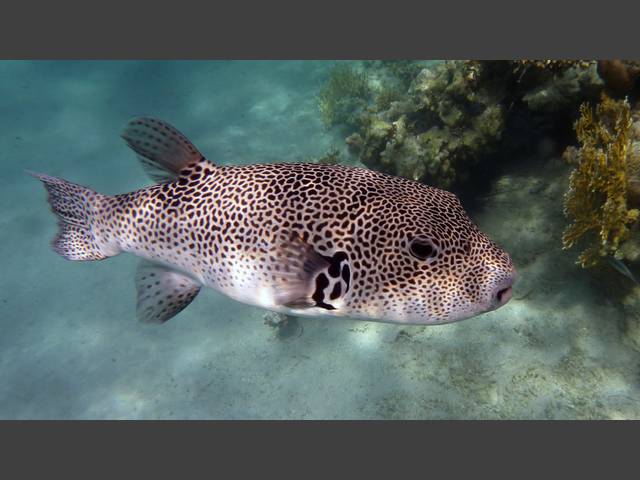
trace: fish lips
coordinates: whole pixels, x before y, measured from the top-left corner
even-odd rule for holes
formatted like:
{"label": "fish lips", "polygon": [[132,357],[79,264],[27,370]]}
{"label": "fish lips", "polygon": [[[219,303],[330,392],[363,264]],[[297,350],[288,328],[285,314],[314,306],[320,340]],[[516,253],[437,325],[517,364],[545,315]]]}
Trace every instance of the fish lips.
{"label": "fish lips", "polygon": [[517,279],[517,273],[514,268],[507,278],[503,279],[494,286],[491,297],[491,306],[488,310],[494,310],[506,304],[513,296],[513,286]]}

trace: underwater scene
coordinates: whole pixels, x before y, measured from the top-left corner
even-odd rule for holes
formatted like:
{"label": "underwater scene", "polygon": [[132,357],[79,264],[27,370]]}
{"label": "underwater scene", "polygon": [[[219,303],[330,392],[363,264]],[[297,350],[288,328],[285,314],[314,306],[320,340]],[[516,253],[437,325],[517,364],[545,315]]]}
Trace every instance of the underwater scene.
{"label": "underwater scene", "polygon": [[640,60],[391,61],[263,61],[0,61],[3,169],[0,179],[0,246],[2,250],[0,346],[0,419],[640,419]]}

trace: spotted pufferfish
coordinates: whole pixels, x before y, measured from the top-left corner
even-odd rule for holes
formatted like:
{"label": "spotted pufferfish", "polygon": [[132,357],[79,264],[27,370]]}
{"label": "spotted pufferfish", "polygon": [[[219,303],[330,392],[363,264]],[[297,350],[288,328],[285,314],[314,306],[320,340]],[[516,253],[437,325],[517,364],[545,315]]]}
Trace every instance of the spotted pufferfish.
{"label": "spotted pufferfish", "polygon": [[510,256],[476,228],[454,194],[406,179],[356,167],[300,163],[218,166],[207,160],[185,136],[172,126],[154,118],[142,117],[131,120],[121,134],[156,184],[130,193],[108,196],[52,176],[31,173],[45,184],[50,205],[58,219],[59,229],[52,243],[54,251],[70,261],[101,260],[126,251],[142,258],[136,273],[137,318],[145,322],[164,323],[188,306],[205,285],[241,302],[292,315],[327,315],[406,324],[439,324],[457,321],[498,308],[510,300],[516,273]]}

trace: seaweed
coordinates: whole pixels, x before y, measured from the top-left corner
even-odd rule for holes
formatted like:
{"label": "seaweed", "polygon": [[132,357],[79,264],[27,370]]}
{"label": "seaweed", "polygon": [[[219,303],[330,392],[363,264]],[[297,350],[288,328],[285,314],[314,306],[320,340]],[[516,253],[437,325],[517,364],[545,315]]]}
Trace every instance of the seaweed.
{"label": "seaweed", "polygon": [[371,91],[366,72],[361,72],[345,64],[338,64],[329,71],[329,77],[326,83],[321,89],[318,96],[318,105],[322,120],[328,128],[338,124],[342,124],[353,127],[358,125],[360,115],[366,108],[371,98]]}
{"label": "seaweed", "polygon": [[393,102],[401,100],[407,91],[397,84],[392,84],[390,85],[384,85],[375,93],[374,102],[375,109],[378,111],[383,111],[388,109]]}
{"label": "seaweed", "polygon": [[615,255],[620,245],[629,235],[629,225],[635,223],[640,212],[636,209],[629,209],[627,203],[627,194],[632,164],[630,132],[632,124],[630,108],[626,100],[615,101],[604,94],[594,111],[587,102],[580,107],[580,118],[575,125],[575,131],[581,148],[567,151],[564,157],[576,165],[569,179],[569,188],[565,195],[564,206],[565,215],[573,220],[565,230],[562,237],[564,249],[572,248],[583,236],[591,237],[590,245],[578,256],[578,263],[585,268],[598,264],[601,259],[609,255]]}
{"label": "seaweed", "polygon": [[382,61],[382,65],[387,68],[390,73],[401,82],[401,84],[407,89],[413,80],[424,67],[423,62],[403,59],[404,60],[388,60]]}
{"label": "seaweed", "polygon": [[319,158],[314,160],[314,163],[329,165],[336,165],[340,163],[340,158],[341,152],[336,146],[332,146],[325,155]]}
{"label": "seaweed", "polygon": [[324,155],[318,157],[312,156],[305,157],[302,161],[304,163],[311,163],[331,165],[336,165],[341,163],[341,152],[339,148],[334,145],[332,145],[326,152]]}

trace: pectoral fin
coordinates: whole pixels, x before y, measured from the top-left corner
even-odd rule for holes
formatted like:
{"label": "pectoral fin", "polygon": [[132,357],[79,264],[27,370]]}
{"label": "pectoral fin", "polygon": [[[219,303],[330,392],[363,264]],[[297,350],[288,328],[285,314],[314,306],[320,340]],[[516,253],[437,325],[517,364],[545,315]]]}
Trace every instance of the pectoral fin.
{"label": "pectoral fin", "polygon": [[315,251],[313,247],[298,236],[294,236],[278,245],[275,256],[280,264],[276,266],[275,281],[276,292],[274,300],[276,304],[289,308],[300,309],[309,308],[317,306],[313,296],[315,289],[315,278],[319,273],[328,268],[330,264],[327,259]]}

